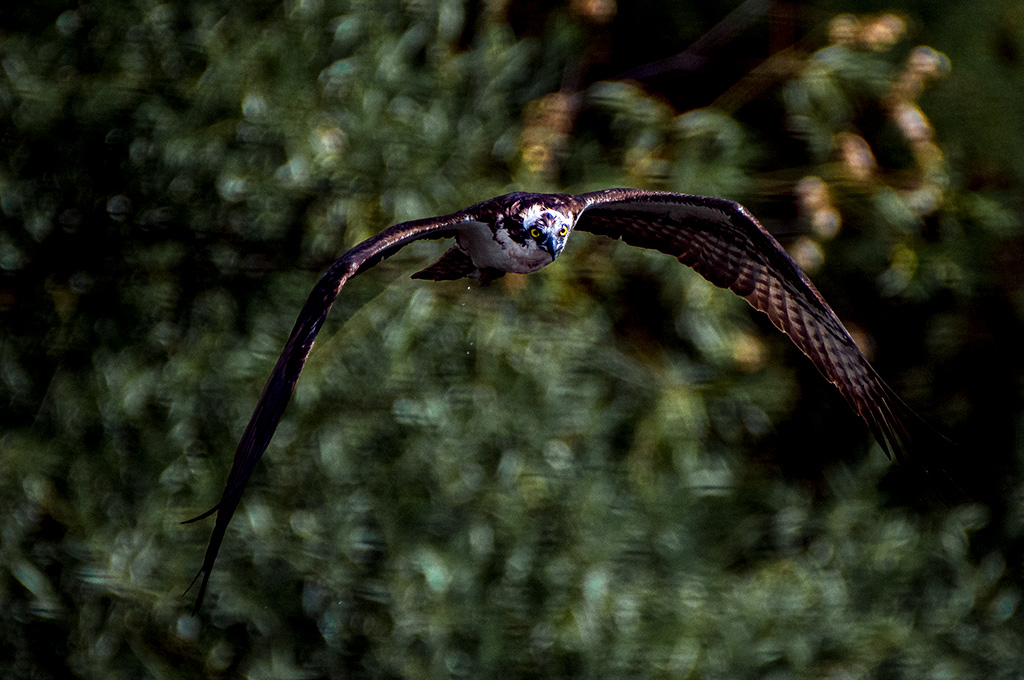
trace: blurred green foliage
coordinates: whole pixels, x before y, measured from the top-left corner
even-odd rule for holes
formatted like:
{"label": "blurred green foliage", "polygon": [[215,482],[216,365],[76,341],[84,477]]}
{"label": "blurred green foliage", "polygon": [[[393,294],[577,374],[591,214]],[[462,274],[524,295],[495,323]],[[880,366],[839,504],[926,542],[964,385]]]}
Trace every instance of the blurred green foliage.
{"label": "blurred green foliage", "polygon": [[[1024,515],[1020,507],[1022,245],[1024,14],[1016,3],[906,3],[898,15],[862,0],[814,5],[747,3],[749,21],[712,31],[732,3],[394,2],[46,1],[4,8],[0,21],[0,669],[3,677],[764,677],[1015,678],[1024,666],[1020,606]],[[766,321],[669,258],[578,235],[557,264],[531,277],[509,276],[489,286],[409,281],[444,245],[416,244],[346,287],[315,347],[292,404],[230,527],[203,612],[193,619],[184,589],[200,564],[210,525],[179,526],[218,499],[236,442],[317,272],[350,245],[399,220],[451,211],[514,188],[579,191],[616,185],[705,193],[742,200],[787,244],[906,400],[960,444],[946,467],[971,501],[934,502],[932,480],[888,463],[833,388]],[[616,76],[677,52],[686,59],[650,65],[639,80]]]}

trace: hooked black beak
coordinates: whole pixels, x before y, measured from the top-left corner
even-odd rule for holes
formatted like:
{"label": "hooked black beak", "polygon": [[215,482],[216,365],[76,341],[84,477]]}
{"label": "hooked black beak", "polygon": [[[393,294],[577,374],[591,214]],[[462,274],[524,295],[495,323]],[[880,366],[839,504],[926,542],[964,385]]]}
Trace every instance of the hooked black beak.
{"label": "hooked black beak", "polygon": [[548,235],[544,240],[539,242],[538,244],[541,249],[551,254],[553,260],[556,259],[560,251],[558,244],[554,236]]}

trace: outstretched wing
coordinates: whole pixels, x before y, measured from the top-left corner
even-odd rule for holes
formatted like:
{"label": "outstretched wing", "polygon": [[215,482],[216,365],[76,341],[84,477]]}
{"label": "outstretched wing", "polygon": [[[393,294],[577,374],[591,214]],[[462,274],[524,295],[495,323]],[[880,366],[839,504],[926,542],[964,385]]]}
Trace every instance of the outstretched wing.
{"label": "outstretched wing", "polygon": [[653,249],[670,254],[715,285],[732,290],[770,318],[841,392],[855,412],[864,420],[887,455],[901,456],[941,437],[910,410],[869,364],[840,320],[796,263],[787,254],[781,246],[743,206],[726,200],[680,194],[623,189],[612,189],[579,195],[586,205],[574,228],[618,239],[630,245]]}
{"label": "outstretched wing", "polygon": [[256,406],[237,448],[224,492],[218,504],[206,512],[183,523],[195,522],[217,513],[216,523],[201,568],[192,583],[203,575],[193,614],[197,613],[203,601],[213,566],[226,530],[253,469],[267,448],[295,388],[297,381],[319,331],[341,289],[350,278],[370,268],[411,242],[422,239],[437,239],[455,236],[459,225],[475,219],[479,205],[446,216],[412,221],[393,226],[355,246],[331,265],[311,292]]}

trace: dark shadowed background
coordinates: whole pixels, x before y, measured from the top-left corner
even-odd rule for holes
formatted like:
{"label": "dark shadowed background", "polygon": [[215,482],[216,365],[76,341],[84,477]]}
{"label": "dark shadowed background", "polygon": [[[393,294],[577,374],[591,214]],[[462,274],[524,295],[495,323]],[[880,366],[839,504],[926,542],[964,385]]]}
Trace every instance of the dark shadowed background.
{"label": "dark shadowed background", "polygon": [[[767,2],[423,0],[411,1],[42,0],[0,9],[0,676],[14,678],[343,678],[1013,678],[1024,669],[1021,605],[1024,516],[1021,506],[1024,123],[1024,7],[1014,0]],[[894,389],[958,446],[942,463],[962,493],[951,494],[912,466],[892,466],[839,395],[767,320],[667,257],[577,233],[553,267],[489,284],[410,281],[446,244],[419,243],[352,282],[334,307],[276,437],[256,472],[224,543],[204,609],[194,618],[186,588],[200,565],[213,522],[179,525],[218,501],[237,441],[305,297],[321,271],[348,247],[394,222],[448,212],[513,189],[582,192],[612,185],[700,193],[743,201],[803,265]]]}

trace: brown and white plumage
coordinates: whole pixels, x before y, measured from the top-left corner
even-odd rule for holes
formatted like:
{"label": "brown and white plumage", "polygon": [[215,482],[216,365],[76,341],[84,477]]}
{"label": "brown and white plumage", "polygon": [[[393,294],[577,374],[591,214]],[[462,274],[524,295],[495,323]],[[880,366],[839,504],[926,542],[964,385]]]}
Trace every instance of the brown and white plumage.
{"label": "brown and white plumage", "polygon": [[747,210],[739,204],[715,198],[628,189],[612,189],[579,195],[515,193],[497,197],[448,215],[396,224],[350,249],[329,268],[311,292],[261,396],[239,444],[222,498],[217,505],[188,523],[218,513],[214,529],[199,575],[203,576],[193,613],[201,606],[221,542],[252,471],[274,434],[316,337],[332,305],[346,281],[412,242],[421,239],[455,238],[456,242],[437,262],[412,276],[416,279],[447,280],[465,277],[491,280],[508,272],[531,273],[555,260],[573,229],[619,239],[630,245],[657,250],[673,256],[717,286],[729,288],[771,319],[837,388],[867,425],[887,454],[903,456],[919,446],[918,437],[931,440],[935,435],[876,373],[831,308],[792,259]]}

